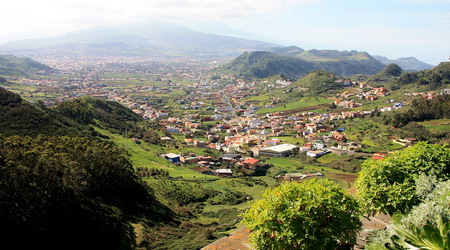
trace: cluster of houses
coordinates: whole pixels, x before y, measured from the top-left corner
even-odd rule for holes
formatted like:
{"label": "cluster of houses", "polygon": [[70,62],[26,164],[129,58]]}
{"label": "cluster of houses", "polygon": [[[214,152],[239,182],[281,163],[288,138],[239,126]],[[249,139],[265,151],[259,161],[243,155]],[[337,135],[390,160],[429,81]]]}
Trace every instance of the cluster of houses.
{"label": "cluster of houses", "polygon": [[259,160],[251,157],[244,157],[240,154],[224,154],[220,157],[204,156],[197,156],[192,153],[185,155],[173,153],[168,153],[160,155],[170,162],[177,165],[194,164],[197,166],[192,169],[203,174],[215,175],[221,177],[230,177],[234,175],[233,169],[237,169],[241,172],[253,172],[259,168],[265,166],[265,164],[261,164]]}

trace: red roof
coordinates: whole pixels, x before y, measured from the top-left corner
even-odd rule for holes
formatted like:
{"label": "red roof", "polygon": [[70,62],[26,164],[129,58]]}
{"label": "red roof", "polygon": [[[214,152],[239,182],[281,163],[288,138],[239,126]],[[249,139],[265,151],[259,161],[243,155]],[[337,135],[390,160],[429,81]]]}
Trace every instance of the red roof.
{"label": "red roof", "polygon": [[259,160],[251,158],[248,158],[246,159],[241,163],[252,165],[255,164],[259,162]]}

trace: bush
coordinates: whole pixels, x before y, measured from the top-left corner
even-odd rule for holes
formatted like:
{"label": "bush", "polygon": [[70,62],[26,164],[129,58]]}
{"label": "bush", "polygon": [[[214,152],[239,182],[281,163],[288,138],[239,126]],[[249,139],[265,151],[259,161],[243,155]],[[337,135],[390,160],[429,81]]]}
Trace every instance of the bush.
{"label": "bush", "polygon": [[256,201],[244,215],[244,220],[252,231],[250,238],[253,245],[259,249],[325,249],[350,248],[356,241],[357,233],[361,226],[361,222],[359,218],[359,206],[356,200],[330,181],[323,179],[314,179],[301,183],[286,183],[265,192],[262,199]]}

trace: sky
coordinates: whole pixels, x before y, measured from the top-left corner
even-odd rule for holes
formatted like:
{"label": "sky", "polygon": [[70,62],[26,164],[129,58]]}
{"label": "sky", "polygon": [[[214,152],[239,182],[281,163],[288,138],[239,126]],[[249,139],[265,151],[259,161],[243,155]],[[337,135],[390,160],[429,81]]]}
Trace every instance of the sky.
{"label": "sky", "polygon": [[0,43],[17,40],[56,36],[94,26],[128,22],[143,22],[158,19],[184,24],[199,22],[219,24],[254,35],[261,40],[287,46],[295,45],[304,49],[326,49],[366,51],[373,55],[381,55],[392,59],[413,56],[420,60],[435,65],[450,59],[450,0],[129,0],[123,1],[107,0],[13,0],[2,3],[2,13],[0,17]]}

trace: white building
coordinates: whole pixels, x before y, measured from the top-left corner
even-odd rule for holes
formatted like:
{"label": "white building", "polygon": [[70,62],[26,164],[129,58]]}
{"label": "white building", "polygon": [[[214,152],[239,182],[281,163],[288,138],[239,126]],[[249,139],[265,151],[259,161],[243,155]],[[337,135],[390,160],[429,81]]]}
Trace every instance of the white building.
{"label": "white building", "polygon": [[259,155],[268,156],[276,156],[280,157],[285,156],[292,154],[293,150],[293,149],[298,148],[298,146],[291,144],[280,144],[282,145],[278,145],[260,149],[259,154]]}

